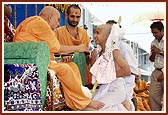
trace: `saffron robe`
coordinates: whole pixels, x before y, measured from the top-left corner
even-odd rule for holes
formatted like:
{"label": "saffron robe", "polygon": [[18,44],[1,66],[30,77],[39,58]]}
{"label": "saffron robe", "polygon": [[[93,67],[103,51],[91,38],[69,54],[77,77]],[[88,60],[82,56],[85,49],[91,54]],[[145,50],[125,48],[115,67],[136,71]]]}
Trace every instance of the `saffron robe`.
{"label": "saffron robe", "polygon": [[[143,110],[141,105],[140,107],[139,104],[138,104],[138,111],[139,110],[151,111],[149,104],[149,91],[148,90],[144,90],[146,91],[136,93],[136,97],[142,98],[140,99],[142,100],[138,99],[138,102],[139,103],[141,103],[139,101],[142,101],[142,103],[144,107],[144,108]],[[137,90],[142,90],[147,88],[145,87],[149,87],[146,82],[147,81],[140,81],[138,84],[137,82],[134,88],[135,92]]]}
{"label": "saffron robe", "polygon": [[43,42],[47,43],[48,46],[50,50],[50,60],[51,60],[48,66],[49,69],[53,69],[56,73],[61,82],[62,86],[63,86],[64,92],[65,97],[67,106],[68,106],[74,110],[80,110],[86,107],[91,101],[91,99],[84,94],[82,88],[83,87],[82,84],[80,73],[76,64],[72,62],[68,64],[64,63],[57,63],[54,58],[54,53],[56,53],[59,51],[60,47],[60,45],[54,33],[48,24],[44,19],[39,16],[33,16],[26,19],[20,24],[16,30],[16,32],[14,38],[14,42]]}
{"label": "saffron robe", "polygon": [[78,32],[76,33],[78,33],[77,38],[74,38],[68,31],[66,27],[67,26],[63,26],[58,28],[55,30],[56,37],[57,35],[58,41],[61,43],[59,44],[66,45],[70,45],[70,46],[83,44],[87,46],[88,47],[89,47],[90,39],[86,31],[83,29],[79,27],[77,27]]}
{"label": "saffron robe", "polygon": [[[66,27],[67,26],[63,26],[58,28],[55,30],[55,33],[60,44],[65,45],[71,46],[75,45],[79,45],[83,44],[87,46],[89,48],[90,39],[87,33],[87,31],[82,28],[78,27],[77,28],[77,33],[78,33],[76,38],[71,35],[68,31]],[[84,84],[88,84],[91,83],[91,76],[89,72],[89,66],[87,63],[86,70],[86,83]]]}

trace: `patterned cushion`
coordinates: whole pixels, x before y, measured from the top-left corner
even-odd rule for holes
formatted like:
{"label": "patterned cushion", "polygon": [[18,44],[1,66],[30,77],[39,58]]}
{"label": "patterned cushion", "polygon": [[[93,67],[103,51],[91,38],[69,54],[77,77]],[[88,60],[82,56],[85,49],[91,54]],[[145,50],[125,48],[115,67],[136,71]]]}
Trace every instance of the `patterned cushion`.
{"label": "patterned cushion", "polygon": [[4,64],[4,111],[42,111],[42,101],[40,88],[39,79],[38,69],[36,65],[34,64]]}

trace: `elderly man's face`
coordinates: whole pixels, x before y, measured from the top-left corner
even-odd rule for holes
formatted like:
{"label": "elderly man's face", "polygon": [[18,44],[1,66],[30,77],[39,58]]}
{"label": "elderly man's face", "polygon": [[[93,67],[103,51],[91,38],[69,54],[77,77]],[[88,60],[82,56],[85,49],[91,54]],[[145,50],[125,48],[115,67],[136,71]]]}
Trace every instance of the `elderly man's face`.
{"label": "elderly man's face", "polygon": [[60,14],[58,12],[54,12],[50,19],[50,25],[53,30],[57,28],[58,27],[59,27],[60,18]]}

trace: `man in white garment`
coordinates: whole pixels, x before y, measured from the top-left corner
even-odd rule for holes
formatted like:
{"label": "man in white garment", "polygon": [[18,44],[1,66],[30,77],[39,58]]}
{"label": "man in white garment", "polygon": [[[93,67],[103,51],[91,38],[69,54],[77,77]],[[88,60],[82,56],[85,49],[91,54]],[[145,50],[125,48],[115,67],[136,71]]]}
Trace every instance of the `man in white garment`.
{"label": "man in white garment", "polygon": [[[117,42],[117,40],[115,45],[112,43],[113,37],[119,39],[123,34],[119,32],[120,30],[119,26],[117,25],[112,26],[112,30],[110,25],[104,24],[105,25],[100,25],[96,30],[95,37],[94,35],[97,44],[101,46],[102,50],[100,55],[101,55],[95,62],[91,68],[90,71],[95,79],[96,81],[97,79],[98,84],[102,84],[99,87],[99,89],[97,89],[94,96],[93,95],[93,100],[98,100],[106,104],[105,105],[102,109],[99,110],[106,111],[125,111],[129,110],[129,103],[126,99],[126,94],[127,94],[125,81],[123,77],[124,76],[129,76],[131,73],[129,66],[126,62],[122,57],[118,49]],[[109,70],[111,70],[113,74],[109,74]],[[109,46],[107,43],[108,41],[110,44]]]}
{"label": "man in white garment", "polygon": [[[124,78],[126,83],[127,99],[127,101],[128,99],[131,105],[130,108],[131,112],[132,111],[136,110],[135,109],[133,102],[131,100],[133,97],[133,89],[135,86],[135,75],[138,75],[138,61],[135,56],[132,49],[129,45],[122,41],[123,38],[119,38],[121,39],[118,39],[118,47],[121,54],[124,59],[124,61],[125,59],[130,67],[131,71],[131,75],[127,77]],[[117,24],[118,23],[113,20],[109,20],[105,23],[108,24],[110,24],[112,26],[113,24]],[[120,27],[121,29],[121,26]]]}

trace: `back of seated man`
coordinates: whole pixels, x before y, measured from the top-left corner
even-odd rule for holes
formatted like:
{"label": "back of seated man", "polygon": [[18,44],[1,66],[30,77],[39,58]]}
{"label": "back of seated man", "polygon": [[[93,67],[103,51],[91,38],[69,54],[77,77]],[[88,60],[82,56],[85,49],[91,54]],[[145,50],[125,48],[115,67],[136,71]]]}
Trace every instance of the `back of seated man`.
{"label": "back of seated man", "polygon": [[51,60],[48,65],[48,69],[53,69],[56,73],[58,77],[61,82],[63,88],[67,106],[74,110],[98,110],[104,106],[105,105],[101,102],[97,101],[93,101],[90,97],[91,96],[86,94],[86,93],[90,93],[88,89],[87,88],[83,88],[80,73],[76,64],[72,62],[69,64],[63,63],[59,63],[55,61],[54,53],[71,53],[75,51],[83,52],[88,51],[87,47],[83,46],[84,45],[74,46],[68,46],[60,45],[57,39],[53,30],[59,26],[59,24],[60,14],[58,10],[51,6],[46,6],[41,10],[40,15],[41,16],[33,16],[26,19],[22,22],[20,24],[17,28],[16,31],[14,38],[14,42],[37,42],[41,41],[45,42],[48,46],[50,50],[50,60]]}

